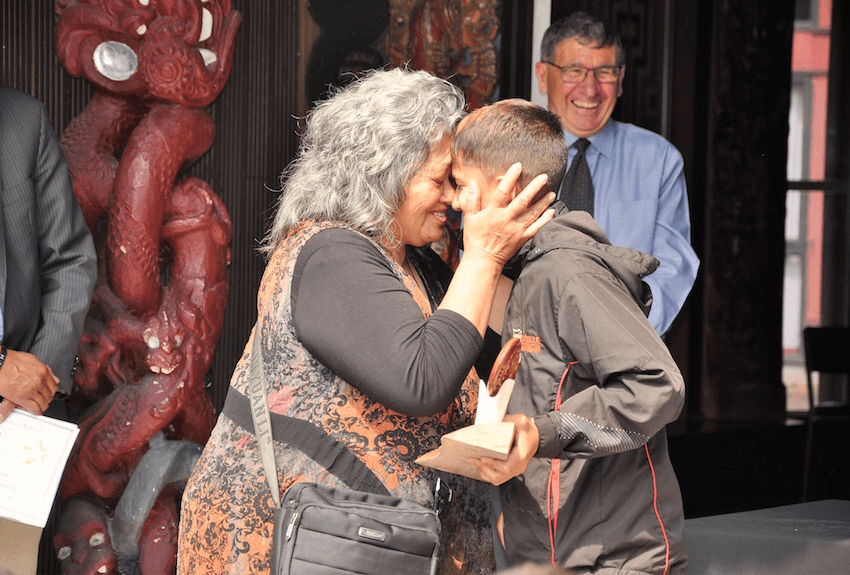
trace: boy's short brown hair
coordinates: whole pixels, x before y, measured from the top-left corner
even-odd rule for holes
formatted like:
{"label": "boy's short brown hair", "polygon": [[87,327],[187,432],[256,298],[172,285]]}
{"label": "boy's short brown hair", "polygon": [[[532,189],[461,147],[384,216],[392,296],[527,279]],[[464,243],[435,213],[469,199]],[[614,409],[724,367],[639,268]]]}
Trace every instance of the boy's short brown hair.
{"label": "boy's short brown hair", "polygon": [[507,99],[476,109],[460,121],[454,129],[452,139],[452,155],[468,165],[478,168],[489,179],[503,174],[514,162],[522,162],[523,171],[517,185],[522,189],[537,175],[546,173],[549,179],[539,195],[552,191],[557,192],[564,177],[568,155],[568,149],[561,124],[557,115],[538,105],[522,99]]}

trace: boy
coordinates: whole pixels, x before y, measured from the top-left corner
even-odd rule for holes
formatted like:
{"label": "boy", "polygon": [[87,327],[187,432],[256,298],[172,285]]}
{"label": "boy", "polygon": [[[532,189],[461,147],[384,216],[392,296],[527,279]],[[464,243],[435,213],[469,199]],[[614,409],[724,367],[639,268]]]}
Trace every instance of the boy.
{"label": "boy", "polygon": [[[680,490],[668,455],[665,425],[677,419],[684,402],[684,380],[668,350],[647,319],[652,297],[642,278],[659,266],[656,259],[631,249],[611,245],[597,223],[585,212],[569,212],[560,201],[554,204],[555,216],[519,251],[507,268],[518,272],[505,312],[502,339],[521,337],[522,353],[507,418],[517,424],[517,438],[507,461],[480,459],[475,461],[485,478],[498,486],[502,517],[497,528],[510,565],[545,561],[577,572],[683,574],[687,557],[682,543],[683,513]],[[453,177],[457,186],[455,208],[462,205],[467,193],[477,187],[484,203],[511,161],[520,161],[524,175],[548,173],[550,189],[559,189],[568,152],[557,115],[523,100],[506,100],[474,111],[457,125],[453,138]],[[515,193],[526,184],[522,177]]]}

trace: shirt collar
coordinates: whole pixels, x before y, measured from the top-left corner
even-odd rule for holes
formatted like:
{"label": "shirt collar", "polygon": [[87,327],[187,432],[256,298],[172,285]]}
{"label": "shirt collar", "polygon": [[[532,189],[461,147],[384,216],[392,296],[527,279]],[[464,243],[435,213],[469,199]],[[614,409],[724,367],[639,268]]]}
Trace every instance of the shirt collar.
{"label": "shirt collar", "polygon": [[[592,148],[594,148],[606,157],[611,157],[616,135],[616,122],[610,119],[601,131],[587,138],[591,142]],[[580,138],[565,130],[565,135],[568,146],[572,146],[575,141]]]}

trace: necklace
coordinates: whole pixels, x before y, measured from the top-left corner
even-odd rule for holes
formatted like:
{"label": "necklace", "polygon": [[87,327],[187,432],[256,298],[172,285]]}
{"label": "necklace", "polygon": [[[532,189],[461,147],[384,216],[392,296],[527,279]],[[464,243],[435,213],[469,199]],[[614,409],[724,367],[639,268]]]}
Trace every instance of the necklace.
{"label": "necklace", "polygon": [[403,266],[404,271],[415,281],[418,286],[422,289],[422,281],[418,272],[416,268],[409,257],[406,257]]}
{"label": "necklace", "polygon": [[417,286],[428,299],[432,309],[436,309],[438,302],[429,284],[424,281],[423,271],[421,270],[417,260],[413,257],[406,257],[403,266],[404,271],[412,278]]}

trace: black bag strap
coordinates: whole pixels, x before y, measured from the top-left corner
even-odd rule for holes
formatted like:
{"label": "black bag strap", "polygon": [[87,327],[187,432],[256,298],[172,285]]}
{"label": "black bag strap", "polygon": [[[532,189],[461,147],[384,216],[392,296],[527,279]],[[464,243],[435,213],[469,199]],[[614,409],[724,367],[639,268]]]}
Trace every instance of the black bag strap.
{"label": "black bag strap", "polygon": [[[259,329],[255,329],[249,378],[249,398],[230,387],[223,410],[224,414],[242,428],[256,435],[267,477],[273,472],[274,484],[269,482],[277,506],[279,489],[272,445],[272,439],[291,445],[322,466],[351,489],[383,495],[390,495],[389,491],[371,469],[343,445],[311,422],[270,412],[268,406],[268,398],[262,375],[263,358],[259,339]],[[272,455],[263,456],[264,450]],[[246,415],[251,412],[250,422]]]}

